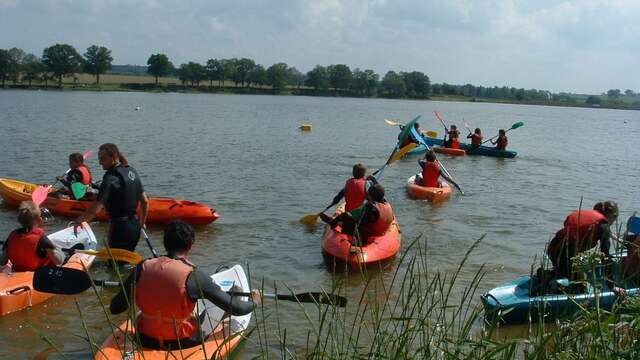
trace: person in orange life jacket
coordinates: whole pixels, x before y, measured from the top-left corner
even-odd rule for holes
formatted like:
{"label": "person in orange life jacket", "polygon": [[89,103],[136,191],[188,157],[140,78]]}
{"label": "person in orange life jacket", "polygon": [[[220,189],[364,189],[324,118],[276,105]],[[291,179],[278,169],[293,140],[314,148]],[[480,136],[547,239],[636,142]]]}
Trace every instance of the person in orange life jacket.
{"label": "person in orange life jacket", "polygon": [[344,187],[333,199],[333,203],[337,204],[344,196],[345,200],[345,211],[349,212],[361,206],[366,198],[366,184],[367,180],[377,184],[376,179],[372,176],[365,178],[367,168],[362,164],[359,163],[353,166],[352,173],[353,177],[347,180]]}
{"label": "person in orange life jacket", "polygon": [[70,171],[64,176],[55,178],[64,185],[64,188],[57,191],[58,194],[68,195],[77,200],[71,190],[71,184],[72,184],[77,182],[87,186],[93,186],[91,173],[88,167],[84,165],[84,159],[81,153],[73,153],[69,155],[69,165]]}
{"label": "person in orange life jacket", "polygon": [[572,269],[571,258],[578,253],[583,252],[592,248],[599,242],[600,246],[600,251],[608,257],[609,251],[611,233],[610,226],[617,218],[618,214],[618,207],[616,203],[612,201],[598,202],[592,210],[576,210],[569,214],[565,220],[563,229],[559,230],[549,244],[547,248],[547,254],[553,265],[555,270],[556,277],[570,277],[572,273]]}
{"label": "person in orange life jacket", "polygon": [[481,145],[483,138],[480,128],[476,128],[473,134],[471,133],[467,134],[467,139],[471,139],[471,145],[473,148],[477,148]]}
{"label": "person in orange life jacket", "polygon": [[24,271],[33,271],[42,266],[49,265],[53,265],[57,266],[62,264],[65,258],[62,252],[45,234],[43,230],[39,227],[43,222],[39,207],[31,201],[25,201],[20,204],[18,212],[18,221],[21,227],[11,232],[2,249],[2,255],[0,255],[0,266],[5,266],[10,260],[12,265],[11,268],[13,272]]}
{"label": "person in orange life jacket", "polygon": [[[100,146],[98,155],[100,163],[105,171],[96,202],[74,221],[74,226],[90,221],[94,218],[96,214],[104,209],[108,214],[110,218],[107,240],[110,247],[134,251],[139,240],[141,229],[145,227],[148,210],[148,199],[138,174],[133,167],[129,166],[127,158],[119,150],[115,144],[107,143]],[[140,219],[138,219],[136,211],[140,204]]]}
{"label": "person in orange life jacket", "polygon": [[207,299],[230,315],[239,316],[250,313],[261,300],[261,292],[253,289],[250,301],[243,301],[238,297],[222,291],[220,287],[212,281],[210,276],[197,268],[187,258],[195,239],[194,230],[190,225],[180,220],[174,220],[165,227],[164,236],[164,245],[167,255],[145,260],[138,265],[125,281],[121,290],[110,302],[110,311],[113,315],[127,311],[129,304],[134,301],[140,311],[136,319],[136,328],[143,346],[158,349],[172,349],[193,347],[198,345],[210,334],[202,334],[200,330],[200,319],[194,315],[197,299]]}
{"label": "person in orange life jacket", "polygon": [[392,207],[385,199],[385,191],[382,185],[376,183],[370,187],[367,193],[367,201],[360,207],[350,212],[344,212],[333,218],[330,217],[323,213],[320,214],[321,219],[333,228],[339,225],[342,225],[342,233],[354,236],[359,244],[368,242],[368,238],[380,236],[386,233],[394,218]]}
{"label": "person in orange life jacket", "polygon": [[[456,125],[450,125],[450,130],[446,132],[445,137],[444,143],[445,147],[456,149],[460,149],[460,144],[459,137],[460,133]],[[448,140],[447,138],[448,135]]]}
{"label": "person in orange life jacket", "polygon": [[[416,139],[412,133],[409,133],[407,137],[403,143],[401,144],[400,148],[404,147],[408,144],[413,143],[419,144],[420,143],[418,139]],[[414,128],[419,135],[423,134],[419,124],[418,122],[414,123]],[[406,127],[403,125],[399,125],[400,129],[402,130]]]}
{"label": "person in orange life jacket", "polygon": [[442,185],[439,179],[441,175],[446,181],[447,181],[453,184],[457,187],[459,187],[457,183],[452,179],[442,170],[440,165],[437,161],[436,155],[434,151],[430,149],[425,155],[424,160],[418,160],[419,164],[422,169],[421,176],[416,178],[416,184],[419,184],[425,187],[441,187]]}
{"label": "person in orange life jacket", "polygon": [[506,136],[506,132],[504,129],[500,129],[498,138],[495,141],[491,140],[492,145],[496,145],[496,149],[499,150],[505,150],[508,144],[508,139]]}

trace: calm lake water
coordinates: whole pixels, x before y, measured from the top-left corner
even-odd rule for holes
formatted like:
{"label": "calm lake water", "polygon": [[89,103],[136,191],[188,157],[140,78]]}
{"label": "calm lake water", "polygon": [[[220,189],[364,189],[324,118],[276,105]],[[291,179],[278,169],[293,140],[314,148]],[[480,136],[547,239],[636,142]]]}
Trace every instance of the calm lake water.
{"label": "calm lake water", "polygon": [[[301,216],[324,208],[350,175],[353,163],[361,162],[374,169],[383,165],[395,143],[398,129],[382,122],[386,117],[407,121],[422,113],[421,128],[443,132],[432,111],[439,110],[447,122],[462,126],[463,118],[489,136],[519,120],[526,125],[509,133],[510,148],[520,154],[514,159],[440,157],[468,195],[454,194],[449,202],[436,206],[406,198],[405,181],[418,170],[417,158],[403,159],[385,170],[382,180],[404,234],[403,250],[421,233],[428,241],[430,267],[444,271],[454,271],[471,243],[485,233],[487,237],[471,255],[460,285],[470,282],[475,271],[484,263],[488,272],[481,285],[481,291],[529,271],[535,255],[541,255],[545,243],[562,224],[564,217],[584,199],[585,208],[607,198],[618,202],[624,220],[639,207],[640,112],[474,103],[272,96],[64,92],[0,91],[0,176],[47,184],[66,170],[68,153],[85,151],[99,143],[114,142],[128,155],[131,164],[139,171],[148,194],[191,199],[215,206],[222,218],[208,226],[199,228],[191,259],[202,268],[212,271],[222,264],[249,264],[255,286],[264,279],[267,290],[285,284],[298,292],[331,288],[332,276],[325,268],[320,246],[322,227],[309,231],[296,222]],[[89,291],[76,297],[59,297],[35,308],[0,318],[0,357],[31,357],[51,347],[40,337],[46,336],[72,358],[91,358],[83,330],[74,299],[79,303],[95,342],[99,343],[111,333],[95,296]],[[298,305],[280,303],[282,325],[290,329],[288,337],[295,343],[304,344],[304,332],[295,330],[307,323]],[[8,234],[16,226],[15,211],[0,204],[0,234]],[[356,303],[363,284],[356,276],[347,281],[348,294]],[[103,262],[98,262],[92,272],[97,279],[114,275]],[[69,219],[58,218],[46,228],[50,232],[64,227]],[[161,249],[161,228],[151,228],[153,243]],[[257,353],[257,339],[244,346],[245,356]],[[95,155],[88,163],[98,179],[102,174]],[[296,128],[303,122],[313,122],[313,132],[303,133]],[[105,237],[105,224],[92,225],[98,237]],[[147,257],[150,253],[141,241],[138,250]],[[107,302],[114,292],[106,290],[103,298]],[[377,275],[390,278],[392,272]]]}

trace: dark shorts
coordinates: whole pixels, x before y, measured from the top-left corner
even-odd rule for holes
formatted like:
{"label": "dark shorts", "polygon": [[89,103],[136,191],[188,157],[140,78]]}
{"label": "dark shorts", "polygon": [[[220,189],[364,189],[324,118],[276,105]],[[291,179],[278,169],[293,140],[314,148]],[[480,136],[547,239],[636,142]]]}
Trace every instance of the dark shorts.
{"label": "dark shorts", "polygon": [[138,218],[135,216],[131,216],[130,218],[111,220],[109,224],[108,239],[108,243],[110,247],[124,249],[130,251],[134,251],[139,241],[141,228]]}

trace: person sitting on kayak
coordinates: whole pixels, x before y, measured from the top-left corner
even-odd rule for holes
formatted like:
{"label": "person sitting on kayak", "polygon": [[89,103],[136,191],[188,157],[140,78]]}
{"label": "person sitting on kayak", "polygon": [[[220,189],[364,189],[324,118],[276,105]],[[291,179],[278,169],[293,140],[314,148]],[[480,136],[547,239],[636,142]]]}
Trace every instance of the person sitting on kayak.
{"label": "person sitting on kayak", "polygon": [[611,233],[610,226],[617,219],[618,213],[618,207],[616,203],[612,201],[598,202],[592,210],[576,210],[569,214],[565,220],[563,229],[559,230],[549,244],[547,248],[547,254],[553,265],[555,270],[555,276],[559,278],[563,277],[570,278],[572,271],[571,258],[578,253],[583,252],[592,248],[599,242],[600,246],[600,250],[605,256],[609,257],[609,250]]}
{"label": "person sitting on kayak", "polygon": [[140,311],[136,318],[136,330],[144,347],[156,349],[171,349],[186,348],[200,345],[209,334],[200,334],[201,319],[194,315],[197,299],[207,299],[230,315],[239,316],[250,313],[261,300],[261,293],[257,290],[252,291],[250,301],[243,301],[238,297],[222,291],[220,287],[212,281],[210,276],[194,266],[187,258],[195,239],[195,234],[192,226],[180,220],[174,220],[164,228],[164,245],[167,255],[145,260],[138,265],[125,281],[123,288],[110,302],[110,313],[119,314],[127,310],[130,304],[134,301]]}
{"label": "person sitting on kayak", "polygon": [[386,233],[394,218],[392,207],[385,199],[385,191],[382,185],[376,183],[370,187],[367,193],[367,201],[360,207],[350,212],[344,212],[333,218],[330,217],[323,213],[320,214],[321,219],[333,228],[339,225],[342,225],[342,233],[354,236],[358,244],[367,244],[369,238],[380,236]]}
{"label": "person sitting on kayak", "polygon": [[[99,191],[96,202],[74,221],[74,226],[78,226],[83,222],[90,222],[99,211],[106,210],[110,218],[107,243],[111,247],[134,251],[139,240],[141,229],[144,228],[148,212],[148,199],[138,174],[133,167],[129,166],[127,158],[119,150],[115,144],[107,143],[100,146],[99,151],[99,161],[105,171]],[[138,219],[136,211],[140,204],[140,219]]]}
{"label": "person sitting on kayak", "polygon": [[359,163],[353,166],[352,173],[353,177],[347,180],[343,189],[333,198],[333,204],[337,204],[344,196],[345,200],[345,211],[349,212],[361,206],[366,198],[366,184],[367,180],[377,184],[376,179],[372,176],[365,178],[367,168],[362,164]]}
{"label": "person sitting on kayak", "polygon": [[[70,196],[73,200],[78,200],[71,189],[71,184],[76,183],[80,183],[88,187],[92,185],[92,177],[89,168],[84,163],[83,155],[79,153],[73,153],[69,155],[69,165],[70,171],[64,176],[55,178],[64,185],[64,188],[57,191],[58,194]],[[86,196],[86,194],[82,198],[83,200]]]}
{"label": "person sitting on kayak", "polygon": [[504,129],[500,129],[498,137],[495,141],[491,140],[491,143],[495,145],[497,150],[505,150],[508,144],[508,139],[506,136],[506,132]]}
{"label": "person sitting on kayak", "polygon": [[52,265],[56,266],[61,265],[64,261],[65,257],[61,250],[46,236],[43,230],[39,227],[43,222],[40,209],[33,201],[24,201],[19,205],[18,216],[18,221],[21,227],[11,232],[3,247],[2,255],[0,255],[0,266],[5,266],[10,260],[12,265],[11,268],[13,272],[28,271],[34,271],[42,266]]}
{"label": "person sitting on kayak", "polygon": [[480,128],[476,128],[473,134],[469,133],[467,136],[467,139],[471,139],[471,145],[473,148],[477,148],[481,145],[483,138]]}
{"label": "person sitting on kayak", "polygon": [[459,137],[460,133],[456,125],[450,125],[450,130],[446,132],[445,137],[444,143],[445,147],[451,148],[454,149],[458,149],[460,148],[460,144]]}
{"label": "person sitting on kayak", "polygon": [[425,187],[443,187],[439,180],[440,176],[441,176],[447,181],[453,184],[457,187],[459,187],[458,184],[445,173],[438,162],[434,151],[430,149],[425,155],[424,160],[418,160],[419,164],[422,169],[421,176],[418,176],[416,180],[416,184],[421,185]]}
{"label": "person sitting on kayak", "polygon": [[[401,145],[400,148],[404,147],[409,144],[412,143],[420,144],[419,140],[415,138],[411,132],[410,132],[407,137]],[[416,130],[417,134],[422,134],[422,131],[418,122],[414,123],[414,129]],[[406,127],[403,125],[399,125],[401,131]]]}

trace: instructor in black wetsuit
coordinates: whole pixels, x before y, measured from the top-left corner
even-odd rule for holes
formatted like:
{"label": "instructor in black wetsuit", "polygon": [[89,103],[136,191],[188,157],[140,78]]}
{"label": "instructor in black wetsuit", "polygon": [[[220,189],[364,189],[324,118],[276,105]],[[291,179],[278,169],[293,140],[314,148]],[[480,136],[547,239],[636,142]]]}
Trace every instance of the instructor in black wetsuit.
{"label": "instructor in black wetsuit", "polygon": [[210,276],[197,269],[187,258],[195,238],[193,228],[188,224],[180,220],[174,220],[166,226],[164,236],[164,245],[167,255],[145,260],[139,264],[126,280],[121,291],[111,301],[110,310],[113,315],[124,312],[134,301],[140,311],[136,319],[136,328],[143,346],[156,349],[172,349],[193,347],[200,344],[209,334],[202,334],[200,330],[201,320],[194,313],[197,299],[207,299],[229,314],[237,316],[248,314],[253,311],[255,304],[261,302],[261,292],[253,289],[250,301],[243,301],[237,296],[231,296],[212,281]]}
{"label": "instructor in black wetsuit", "polygon": [[[139,240],[141,229],[145,227],[148,210],[148,200],[139,176],[133,167],[129,166],[127,159],[119,150],[115,144],[105,143],[99,147],[99,161],[105,171],[99,190],[97,201],[74,221],[74,227],[85,221],[91,221],[99,211],[105,209],[110,218],[108,236],[108,246],[134,251]],[[139,203],[140,205],[140,219],[138,219],[136,212]]]}

